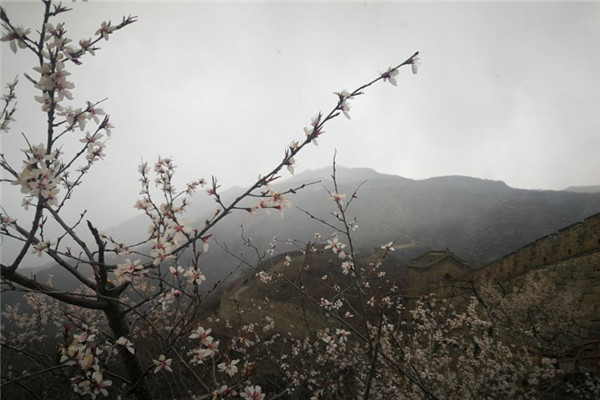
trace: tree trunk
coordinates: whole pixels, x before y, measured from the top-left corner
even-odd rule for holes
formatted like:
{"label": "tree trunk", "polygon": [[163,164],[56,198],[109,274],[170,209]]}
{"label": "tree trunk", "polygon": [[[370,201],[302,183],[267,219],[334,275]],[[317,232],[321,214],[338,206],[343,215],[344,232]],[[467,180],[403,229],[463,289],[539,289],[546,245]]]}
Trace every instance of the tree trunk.
{"label": "tree trunk", "polygon": [[[152,393],[149,388],[139,359],[136,354],[131,354],[126,348],[120,347],[120,354],[123,360],[127,373],[132,385],[132,391],[137,400],[152,400]],[[116,338],[124,337],[129,338],[130,331],[128,323],[119,304],[110,300],[108,306],[103,310],[106,316],[111,329]]]}

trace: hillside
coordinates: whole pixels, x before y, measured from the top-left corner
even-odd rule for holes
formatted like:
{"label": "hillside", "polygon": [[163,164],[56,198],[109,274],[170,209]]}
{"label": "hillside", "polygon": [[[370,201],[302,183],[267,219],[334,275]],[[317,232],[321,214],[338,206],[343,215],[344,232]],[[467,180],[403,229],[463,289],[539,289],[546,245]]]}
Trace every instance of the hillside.
{"label": "hillside", "polygon": [[[441,177],[422,180],[411,180],[397,176],[380,174],[372,170],[338,168],[338,191],[349,196],[362,183],[349,211],[350,218],[357,216],[359,228],[355,233],[354,242],[361,251],[368,251],[392,240],[404,249],[393,254],[400,261],[406,261],[428,250],[448,248],[472,265],[483,265],[508,253],[538,238],[600,211],[600,193],[581,193],[561,191],[545,191],[514,189],[501,182],[456,176]],[[310,218],[300,210],[305,210],[318,217],[333,222],[334,204],[325,188],[333,191],[330,168],[303,173],[275,186],[280,192],[303,183],[321,181],[303,189],[290,198],[295,209],[287,211],[282,219],[277,212],[249,217],[245,215],[233,215],[213,232],[217,240],[226,245],[235,255],[245,250],[239,243],[242,225],[245,235],[251,237],[254,244],[263,250],[272,238],[286,239],[311,240],[317,231],[327,237],[333,230]],[[216,263],[220,266],[215,275],[221,276],[229,270],[216,250],[204,259],[206,265]],[[288,247],[279,251],[292,250]]]}
{"label": "hillside", "polygon": [[[549,191],[514,189],[502,182],[459,176],[438,177],[424,180],[412,180],[398,176],[382,174],[368,168],[352,169],[337,167],[338,191],[349,196],[361,185],[348,213],[350,218],[357,217],[359,228],[354,234],[354,242],[358,249],[366,254],[383,243],[394,241],[397,250],[392,256],[401,264],[432,249],[449,249],[472,266],[479,266],[499,258],[534,240],[600,211],[600,193],[581,193],[570,191]],[[229,252],[238,256],[243,253],[252,261],[252,253],[241,241],[242,230],[260,250],[265,250],[275,236],[282,242],[290,238],[306,242],[313,239],[316,231],[327,237],[333,230],[312,219],[299,209],[305,210],[320,218],[333,222],[334,203],[326,189],[333,191],[330,168],[304,172],[274,185],[275,190],[284,191],[308,183],[317,182],[289,196],[293,206],[282,218],[275,209],[268,215],[263,211],[254,217],[242,212],[228,216],[214,230],[210,250],[201,260],[210,285],[226,277],[240,263],[218,246],[226,246]],[[110,234],[121,241],[128,242],[142,239],[146,233],[148,224],[145,216],[140,215],[111,230]],[[202,192],[191,199],[193,206],[187,221],[201,227],[204,219],[214,210],[215,203]],[[224,200],[235,198],[242,189],[234,188],[221,193]],[[280,243],[275,252],[293,251],[294,247]],[[47,271],[56,275],[59,271]]]}

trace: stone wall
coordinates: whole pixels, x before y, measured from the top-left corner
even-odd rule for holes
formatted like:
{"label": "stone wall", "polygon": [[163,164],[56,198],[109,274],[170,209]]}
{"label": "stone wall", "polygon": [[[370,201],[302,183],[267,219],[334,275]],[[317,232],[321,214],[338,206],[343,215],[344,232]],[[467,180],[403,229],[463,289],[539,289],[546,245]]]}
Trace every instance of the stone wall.
{"label": "stone wall", "polygon": [[554,233],[539,239],[509,254],[503,258],[493,262],[473,272],[472,278],[476,281],[485,280],[490,280],[518,285],[522,280],[531,275],[535,274],[547,277],[560,290],[571,288],[581,294],[582,306],[586,312],[586,316],[577,322],[574,334],[583,341],[600,338],[600,213],[589,217],[580,222],[564,228]]}
{"label": "stone wall", "polygon": [[501,259],[493,262],[477,270],[475,274],[482,278],[498,280],[503,280],[518,276],[543,266],[551,266],[559,262],[574,259],[600,251],[600,212],[583,220],[537,240],[507,255]]}
{"label": "stone wall", "polygon": [[586,318],[576,321],[578,331],[573,333],[583,339],[595,339],[600,338],[600,250],[595,252],[563,260],[539,269],[539,274],[549,277],[552,282],[560,289],[572,287],[582,296],[582,306],[586,308]]}

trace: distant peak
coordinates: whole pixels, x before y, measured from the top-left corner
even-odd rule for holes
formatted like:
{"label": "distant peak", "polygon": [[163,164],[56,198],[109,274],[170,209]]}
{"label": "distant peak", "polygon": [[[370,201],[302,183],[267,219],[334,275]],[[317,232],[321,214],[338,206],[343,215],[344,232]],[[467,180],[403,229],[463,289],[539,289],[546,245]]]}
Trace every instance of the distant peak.
{"label": "distant peak", "polygon": [[506,183],[502,181],[478,178],[458,175],[451,175],[449,176],[442,176],[429,178],[421,181],[425,183],[432,183],[437,185],[446,187],[450,186],[454,187],[467,189],[474,188],[484,188],[488,190],[492,189],[499,190],[511,189]]}
{"label": "distant peak", "polygon": [[562,190],[567,192],[586,193],[596,193],[600,192],[600,185],[596,185],[592,186],[570,186]]}
{"label": "distant peak", "polygon": [[[336,176],[339,182],[350,182],[381,179],[394,179],[412,181],[412,179],[404,178],[397,175],[381,173],[369,167],[349,167],[338,165],[336,165]],[[305,181],[311,179],[331,180],[330,179],[334,169],[330,166],[322,168],[307,170],[297,174],[295,176],[285,180],[286,183],[298,181]]]}

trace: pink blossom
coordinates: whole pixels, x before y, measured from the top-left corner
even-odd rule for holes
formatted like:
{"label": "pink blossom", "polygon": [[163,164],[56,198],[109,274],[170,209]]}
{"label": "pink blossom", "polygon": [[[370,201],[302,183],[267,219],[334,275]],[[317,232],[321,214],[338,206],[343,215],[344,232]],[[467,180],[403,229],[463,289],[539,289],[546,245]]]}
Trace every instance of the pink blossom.
{"label": "pink blossom", "polygon": [[115,277],[119,283],[126,282],[131,282],[135,272],[144,267],[139,264],[140,260],[138,259],[133,262],[127,258],[124,263],[118,264],[116,269],[114,273],[115,273]]}
{"label": "pink blossom", "polygon": [[318,127],[322,116],[320,112],[316,117],[312,118],[310,127],[303,127],[306,137],[311,140],[315,146],[318,146],[317,138],[322,134],[325,133]]}
{"label": "pink blossom", "polygon": [[149,210],[152,206],[148,198],[145,197],[140,200],[137,200],[134,206],[136,209],[145,211]]}
{"label": "pink blossom", "polygon": [[180,222],[176,222],[175,220],[169,219],[167,221],[168,227],[165,233],[168,236],[172,237],[174,242],[177,244],[181,244],[185,242],[193,231],[193,228],[184,221]]}
{"label": "pink blossom", "polygon": [[171,368],[172,360],[173,359],[166,359],[166,357],[162,354],[157,358],[159,359],[154,359],[152,360],[154,365],[156,366],[154,370],[154,374],[158,373],[161,369],[165,369],[166,371],[173,372]]}
{"label": "pink blossom", "polygon": [[288,157],[284,160],[284,166],[285,164],[289,172],[293,175],[294,175],[295,171],[295,166],[294,168],[295,160],[292,156]]}
{"label": "pink blossom", "polygon": [[211,332],[211,329],[206,329],[201,326],[198,326],[192,333],[189,337],[190,339],[194,339],[199,338],[201,341],[208,337]]}
{"label": "pink blossom", "polygon": [[177,277],[178,276],[185,271],[184,270],[181,266],[173,267],[172,265],[169,269],[171,274],[172,274]]}
{"label": "pink blossom", "polygon": [[347,119],[351,119],[350,114],[349,116],[350,105],[347,100],[351,98],[350,93],[346,90],[341,91],[343,92],[337,92],[333,93],[338,96],[339,100],[338,108],[339,108]]}
{"label": "pink blossom", "polygon": [[193,267],[188,267],[187,271],[184,274],[185,277],[188,278],[189,282],[198,285],[202,284],[202,282],[206,280],[206,278],[202,273],[201,271]]}
{"label": "pink blossom", "polygon": [[96,124],[99,124],[100,122],[99,116],[101,115],[105,115],[105,113],[103,109],[95,107],[89,102],[88,103],[87,114],[87,118],[89,119],[93,119]]}
{"label": "pink blossom", "polygon": [[334,192],[331,196],[331,199],[337,203],[343,205],[343,200],[346,196],[345,194],[335,193]]}
{"label": "pink blossom", "polygon": [[158,265],[162,262],[174,259],[176,257],[170,254],[173,245],[162,237],[151,240],[152,249],[149,255],[154,258],[153,265]]}
{"label": "pink blossom", "polygon": [[256,385],[257,386],[249,386],[244,389],[244,391],[240,393],[240,397],[246,400],[262,400],[265,398],[265,394],[262,393],[262,390],[260,386]]}
{"label": "pink blossom", "polygon": [[354,266],[353,262],[351,261],[346,261],[341,264],[342,271],[344,275],[348,274],[349,271],[353,270]]}
{"label": "pink blossom", "polygon": [[238,371],[238,369],[236,365],[240,362],[236,359],[227,363],[225,362],[218,364],[218,367],[219,371],[224,372],[231,377],[233,377]]}
{"label": "pink blossom", "polygon": [[102,21],[101,26],[95,33],[95,35],[102,35],[102,37],[106,40],[110,39],[109,38],[109,34],[110,34],[114,31],[115,27],[111,25],[110,20],[107,24],[107,22],[103,22]]}
{"label": "pink blossom", "polygon": [[215,351],[213,349],[205,348],[197,348],[193,350],[188,354],[193,356],[191,360],[190,360],[192,364],[203,364],[204,360],[207,358],[213,357],[215,355]]}
{"label": "pink blossom", "polygon": [[14,32],[10,32],[1,37],[0,41],[10,41],[9,45],[11,50],[15,53],[17,52],[17,46],[22,49],[26,47],[24,40],[30,32],[30,29],[25,29],[21,27],[16,27]]}
{"label": "pink blossom", "polygon": [[[47,112],[50,108],[52,104],[52,100],[47,92],[44,92],[42,96],[34,96],[35,100],[42,104],[42,108],[41,106],[42,111]],[[62,106],[54,104],[57,110],[62,110]]]}
{"label": "pink blossom", "polygon": [[350,334],[350,332],[343,329],[336,329],[336,336],[337,336],[340,343],[347,341],[347,339]]}
{"label": "pink blossom", "polygon": [[206,253],[209,249],[209,243],[208,241],[212,235],[208,235],[201,238],[201,239],[203,243],[203,252]]}
{"label": "pink blossom", "polygon": [[106,397],[108,396],[108,392],[105,388],[112,385],[112,381],[108,380],[104,380],[102,373],[99,371],[95,371],[92,375],[93,385],[92,383],[91,392],[92,398],[95,398],[95,395],[99,393]]}
{"label": "pink blossom", "polygon": [[9,228],[7,227],[14,222],[15,222],[15,220],[10,218],[10,217],[4,215],[0,215],[0,219],[2,226],[3,229]]}
{"label": "pink blossom", "polygon": [[93,134],[91,134],[88,132],[86,132],[85,137],[79,140],[80,142],[88,145],[92,145],[102,138],[103,136],[101,133],[97,132]]}
{"label": "pink blossom", "polygon": [[397,82],[395,78],[398,74],[399,73],[398,69],[394,69],[390,67],[389,67],[387,71],[383,73],[382,74],[383,80],[385,81],[389,80],[389,81],[392,85],[397,86]]}
{"label": "pink blossom", "polygon": [[389,251],[395,251],[395,249],[391,246],[393,246],[393,242],[389,242],[389,243],[382,245],[381,244],[381,249],[385,250],[386,252]]}
{"label": "pink blossom", "polygon": [[418,70],[418,65],[420,65],[420,60],[419,56],[416,56],[411,59],[411,66],[412,72],[413,74],[417,74]]}
{"label": "pink blossom", "polygon": [[344,249],[346,245],[342,243],[340,243],[338,238],[334,236],[333,240],[327,240],[327,244],[328,243],[325,247],[325,249],[332,249],[333,252],[339,256],[337,257],[342,258],[342,259],[346,257],[346,255],[343,250]]}
{"label": "pink blossom", "polygon": [[105,155],[104,151],[105,145],[101,142],[97,142],[92,145],[88,146],[88,150],[86,155],[86,159],[91,162],[96,160],[99,159],[103,159]]}
{"label": "pink blossom", "polygon": [[34,245],[32,249],[32,253],[38,255],[38,257],[41,257],[44,252],[51,246],[51,242],[47,241],[40,241]]}
{"label": "pink blossom", "polygon": [[89,39],[83,39],[79,41],[79,45],[81,49],[84,53],[86,52],[91,54],[93,57],[95,54],[95,48],[91,47],[91,39],[87,38]]}
{"label": "pink blossom", "polygon": [[120,337],[115,343],[126,348],[131,354],[135,354],[135,350],[133,346],[133,343],[126,338],[124,337]]}

